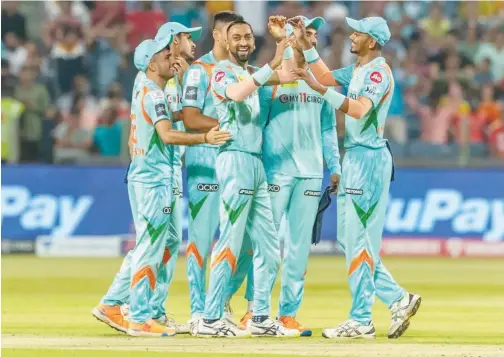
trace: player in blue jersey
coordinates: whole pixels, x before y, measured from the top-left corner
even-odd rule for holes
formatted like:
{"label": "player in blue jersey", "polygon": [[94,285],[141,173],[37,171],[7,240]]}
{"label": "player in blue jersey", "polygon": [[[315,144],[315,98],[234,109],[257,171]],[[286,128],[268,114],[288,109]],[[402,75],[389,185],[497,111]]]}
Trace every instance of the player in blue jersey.
{"label": "player in blue jersey", "polygon": [[[285,39],[279,43],[273,61],[259,69],[249,66],[248,60],[255,47],[254,37],[251,26],[246,21],[235,21],[227,27],[227,38],[229,50],[229,60],[220,62],[214,70],[211,85],[220,126],[232,133],[233,139],[220,148],[216,163],[216,173],[218,184],[223,188],[219,210],[221,235],[212,252],[209,290],[206,298],[204,319],[199,322],[196,332],[198,336],[239,337],[251,335],[260,336],[299,336],[299,330],[285,328],[279,321],[270,318],[271,293],[278,268],[280,258],[279,244],[273,219],[265,172],[260,156],[262,145],[262,134],[264,122],[260,112],[260,87],[268,83],[269,79],[290,80],[284,77],[283,73],[274,71],[282,62],[284,50],[287,42]],[[225,297],[231,277],[237,267],[237,261],[242,253],[242,244],[246,234],[253,242],[254,282],[254,299],[253,316],[249,329],[243,331],[223,318]]]}
{"label": "player in blue jersey", "polygon": [[[164,37],[170,34],[174,35],[174,39],[177,43],[178,55],[178,62],[182,67],[177,71],[177,75],[170,79],[165,88],[165,93],[169,107],[170,112],[172,112],[174,120],[173,128],[180,131],[185,131],[182,119],[182,90],[181,85],[184,73],[188,67],[188,63],[192,63],[194,59],[196,46],[193,40],[197,40],[201,34],[201,27],[192,28],[188,28],[176,22],[169,22],[160,27],[155,39]],[[166,246],[163,258],[163,265],[160,270],[155,292],[151,302],[153,309],[154,319],[162,324],[166,326],[175,326],[177,334],[185,333],[189,333],[189,325],[185,324],[176,324],[174,320],[166,315],[165,304],[168,294],[168,288],[174,275],[175,268],[178,254],[178,248],[172,252]],[[184,155],[185,147],[180,145],[173,147],[173,189],[174,201],[172,213],[172,219],[170,223],[170,234],[175,236],[178,241],[182,242],[182,214],[181,199],[183,195],[182,174],[182,156]]]}
{"label": "player in blue jersey", "polygon": [[[173,77],[175,71],[173,37],[170,35],[158,40],[147,40],[141,43],[135,51],[135,66],[141,71],[145,72],[145,77],[139,78],[134,89],[131,112],[130,147],[131,163],[128,173],[128,190],[137,238],[129,262],[124,264],[99,306],[93,309],[93,315],[110,326],[134,336],[167,336],[175,334],[175,328],[163,326],[152,319],[153,314],[150,302],[154,291],[166,245],[171,249],[179,244],[178,240],[169,234],[168,230],[172,208],[173,145],[194,145],[208,142],[219,146],[230,139],[230,134],[216,127],[204,134],[189,134],[172,129],[171,117],[163,91],[168,80]],[[122,316],[120,306],[126,302],[125,285],[129,287],[130,312],[127,327]]]}
{"label": "player in blue jersey", "polygon": [[[279,320],[287,327],[299,330],[302,336],[311,336],[312,331],[302,326],[295,318],[304,294],[304,284],[313,227],[318,207],[323,175],[323,161],[324,157],[331,174],[331,185],[336,194],[341,172],[337,139],[335,109],[324,100],[320,94],[312,89],[301,79],[294,83],[264,88],[265,104],[263,109],[266,116],[262,159],[266,172],[276,228],[278,231],[284,212],[288,228],[284,237],[284,248],[282,264],[281,290],[279,308]],[[312,19],[301,17],[312,45],[317,46],[317,31],[326,22],[320,17]],[[296,44],[291,25],[287,25],[287,33],[282,35],[293,39],[292,43],[294,58],[297,68],[307,69],[308,65],[305,61],[301,47]]]}
{"label": "player in blue jersey", "polygon": [[[221,190],[215,175],[215,163],[218,151],[217,147],[210,145],[198,145],[186,149],[185,163],[187,168],[189,205],[189,228],[187,254],[187,270],[190,292],[191,319],[190,324],[195,326],[204,313],[207,258],[219,223],[219,199]],[[227,33],[227,26],[234,21],[243,20],[242,16],[229,11],[218,12],[214,17],[213,29],[212,33],[214,41],[213,49],[193,63],[185,73],[183,81],[183,113],[184,125],[188,131],[205,132],[219,124],[217,118],[210,88],[212,71],[216,64],[220,61],[228,58],[228,53],[226,41]],[[253,296],[253,290],[247,284],[246,299],[251,301]],[[231,320],[229,304],[226,308],[228,320]]]}
{"label": "player in blue jersey", "polygon": [[[345,19],[353,31],[350,37],[352,42],[351,51],[357,55],[357,63],[341,70],[329,71],[310,42],[300,17],[288,20],[295,28],[295,34],[304,51],[304,55],[317,81],[308,72],[296,71],[307,83],[337,109],[345,113],[345,155],[342,166],[342,177],[338,193],[338,240],[345,252],[352,300],[352,306],[349,319],[335,328],[323,330],[323,336],[329,338],[375,338],[375,330],[371,317],[371,310],[375,295],[389,307],[392,317],[392,322],[388,332],[388,338],[399,338],[409,326],[411,317],[417,312],[421,302],[420,295],[408,293],[396,283],[381,261],[379,257],[390,183],[393,178],[393,163],[388,143],[383,137],[383,130],[394,89],[394,80],[390,69],[381,55],[381,49],[391,37],[386,20],[380,17],[372,17],[359,20]],[[348,96],[342,95],[327,86],[342,85],[348,87]]]}

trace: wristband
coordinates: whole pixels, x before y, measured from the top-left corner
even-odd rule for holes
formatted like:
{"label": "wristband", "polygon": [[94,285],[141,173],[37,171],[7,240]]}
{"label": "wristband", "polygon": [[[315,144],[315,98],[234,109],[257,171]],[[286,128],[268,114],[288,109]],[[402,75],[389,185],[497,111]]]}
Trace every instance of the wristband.
{"label": "wristband", "polygon": [[316,62],[320,57],[315,47],[313,47],[308,50],[303,51],[304,57],[305,57],[305,61],[309,63],[310,64]]}
{"label": "wristband", "polygon": [[293,57],[293,53],[294,53],[292,48],[289,45],[284,51],[283,58],[284,60],[288,60]]}
{"label": "wristband", "polygon": [[323,97],[327,102],[338,110],[339,110],[343,103],[346,98],[347,97],[343,95],[330,88],[329,87]]}
{"label": "wristband", "polygon": [[273,74],[274,72],[269,65],[270,64],[266,64],[257,71],[252,76],[253,79],[262,86],[268,81]]}

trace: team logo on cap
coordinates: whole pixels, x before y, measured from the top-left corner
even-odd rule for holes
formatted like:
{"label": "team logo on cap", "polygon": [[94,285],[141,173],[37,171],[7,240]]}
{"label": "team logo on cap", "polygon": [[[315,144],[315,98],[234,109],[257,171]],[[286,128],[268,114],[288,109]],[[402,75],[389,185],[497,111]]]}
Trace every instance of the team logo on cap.
{"label": "team logo on cap", "polygon": [[382,81],[382,77],[380,73],[376,71],[374,72],[372,72],[370,76],[371,81],[375,82],[376,83],[381,83]]}

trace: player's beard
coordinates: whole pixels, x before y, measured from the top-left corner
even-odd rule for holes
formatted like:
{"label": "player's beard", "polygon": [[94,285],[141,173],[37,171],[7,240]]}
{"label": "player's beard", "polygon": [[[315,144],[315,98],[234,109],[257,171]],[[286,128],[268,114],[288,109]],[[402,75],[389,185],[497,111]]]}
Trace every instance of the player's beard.
{"label": "player's beard", "polygon": [[231,51],[230,50],[231,55],[235,58],[238,63],[243,65],[243,64],[247,63],[250,57],[252,50],[249,48],[247,55],[241,55],[241,57],[238,53],[238,47],[235,52]]}

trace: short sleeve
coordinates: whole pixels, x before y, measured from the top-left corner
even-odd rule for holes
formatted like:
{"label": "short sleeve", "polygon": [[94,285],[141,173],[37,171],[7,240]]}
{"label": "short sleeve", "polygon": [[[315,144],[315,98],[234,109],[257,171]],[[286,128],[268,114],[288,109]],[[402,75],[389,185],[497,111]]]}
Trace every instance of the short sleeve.
{"label": "short sleeve", "polygon": [[205,69],[199,64],[191,65],[188,70],[184,73],[183,80],[183,90],[182,107],[195,107],[203,110],[204,103],[208,88],[208,84],[209,80],[208,75]]}
{"label": "short sleeve", "polygon": [[168,107],[163,91],[159,90],[153,90],[148,92],[143,98],[143,109],[148,115],[154,125],[159,121],[164,120],[171,120],[171,114],[168,109]]}
{"label": "short sleeve", "polygon": [[321,128],[322,132],[328,130],[329,130],[336,126],[336,116],[334,107],[325,101],[322,107],[321,112]]}
{"label": "short sleeve", "polygon": [[364,84],[358,96],[366,97],[372,101],[374,107],[378,106],[385,97],[389,89],[390,83],[390,77],[385,68],[381,67],[372,67],[364,73]]}
{"label": "short sleeve", "polygon": [[355,67],[355,63],[351,65],[341,69],[333,70],[332,73],[333,77],[340,86],[348,87],[352,78],[353,72]]}
{"label": "short sleeve", "polygon": [[212,77],[212,89],[214,96],[218,102],[222,102],[228,99],[226,95],[226,90],[227,86],[233,83],[237,83],[238,79],[233,72],[223,68],[217,67],[214,71]]}

